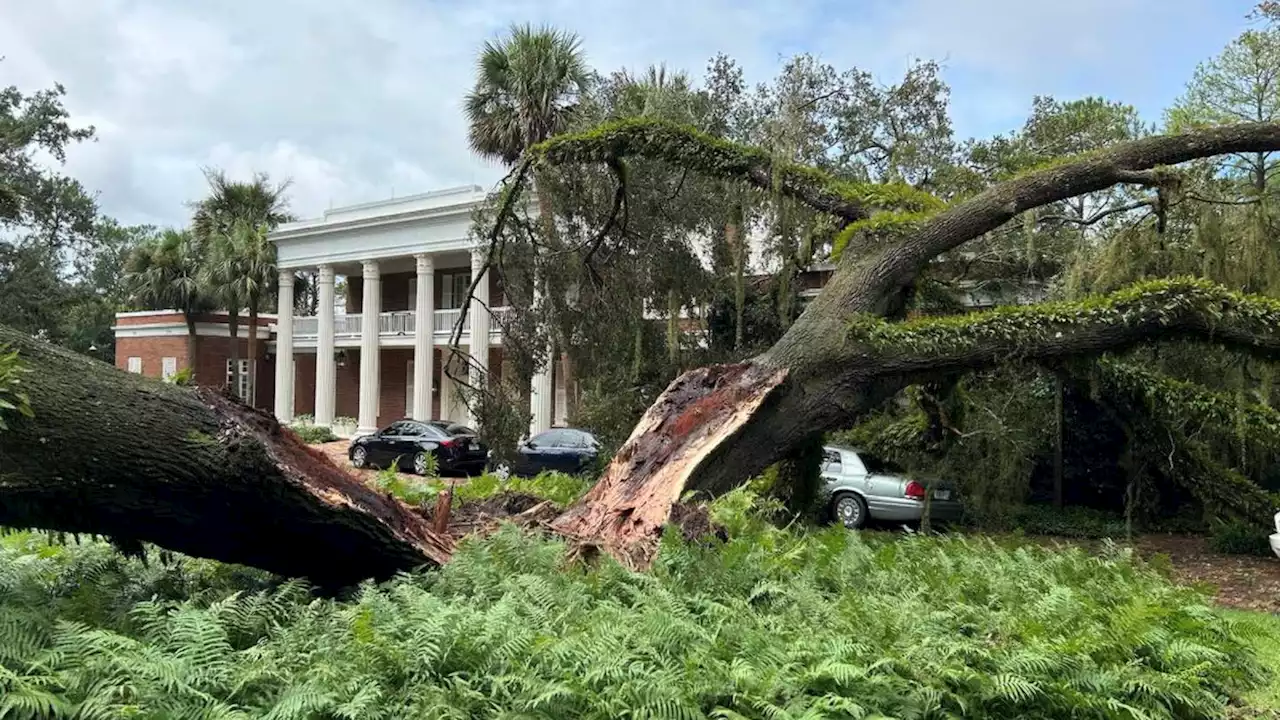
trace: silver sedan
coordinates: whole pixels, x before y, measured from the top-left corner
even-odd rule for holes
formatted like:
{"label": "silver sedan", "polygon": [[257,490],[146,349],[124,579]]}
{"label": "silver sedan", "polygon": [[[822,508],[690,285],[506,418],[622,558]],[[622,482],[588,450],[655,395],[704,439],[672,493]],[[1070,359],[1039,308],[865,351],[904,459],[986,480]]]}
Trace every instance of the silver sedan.
{"label": "silver sedan", "polygon": [[[917,522],[923,518],[926,494],[931,490],[924,483],[906,478],[891,467],[878,462],[852,448],[840,446],[826,446],[822,468],[823,487],[828,509],[834,519],[851,528],[862,528],[870,519],[893,522]],[[954,521],[961,517],[963,508],[952,487],[943,483],[930,483],[933,495],[929,503],[931,520]]]}

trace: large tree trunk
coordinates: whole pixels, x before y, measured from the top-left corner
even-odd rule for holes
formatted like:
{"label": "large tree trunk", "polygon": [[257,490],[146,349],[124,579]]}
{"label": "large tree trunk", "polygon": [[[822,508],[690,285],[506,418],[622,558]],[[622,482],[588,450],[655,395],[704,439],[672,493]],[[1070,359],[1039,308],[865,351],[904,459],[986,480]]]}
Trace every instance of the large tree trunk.
{"label": "large tree trunk", "polygon": [[187,366],[190,371],[191,377],[195,377],[196,360],[198,356],[198,339],[195,315],[189,311],[184,313],[184,319],[186,323],[188,332],[187,343]]}
{"label": "large tree trunk", "polygon": [[239,397],[239,366],[240,352],[238,339],[239,325],[238,308],[232,307],[227,310],[229,343],[228,355],[232,380],[228,389],[232,395]]}
{"label": "large tree trunk", "polygon": [[9,430],[0,432],[0,525],[102,534],[125,540],[145,541],[194,555],[254,566],[282,574],[305,576],[326,587],[342,586],[448,560],[452,541],[431,531],[426,521],[395,499],[373,491],[338,468],[268,416],[207,389],[193,390],[139,377],[0,326],[0,344],[16,349],[23,364],[40,370],[22,376],[35,417],[11,419]]}
{"label": "large tree trunk", "polygon": [[254,407],[258,407],[257,386],[258,352],[258,305],[260,298],[252,293],[249,298],[247,351],[249,372],[248,397],[244,400],[247,404]]}

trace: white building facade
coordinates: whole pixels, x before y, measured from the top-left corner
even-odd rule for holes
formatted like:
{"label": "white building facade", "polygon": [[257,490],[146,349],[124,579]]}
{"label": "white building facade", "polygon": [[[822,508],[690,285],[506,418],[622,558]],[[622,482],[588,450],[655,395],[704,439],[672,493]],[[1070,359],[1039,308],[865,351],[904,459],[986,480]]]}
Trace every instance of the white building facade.
{"label": "white building facade", "polygon": [[[474,246],[471,231],[473,212],[487,199],[480,187],[470,186],[329,210],[320,218],[280,225],[269,237],[276,244],[280,281],[279,311],[274,329],[275,415],[285,423],[302,413],[311,414],[318,425],[334,426],[337,419],[355,416],[357,434],[369,433],[401,417],[475,424],[462,397],[466,386],[489,382],[500,375],[503,357],[499,319],[507,304],[493,273],[486,273],[471,298],[458,344],[450,343],[473,277],[483,268],[483,250]],[[549,365],[532,380],[531,434],[564,422],[564,386]],[[294,315],[294,274],[315,273],[317,299],[315,316]]]}

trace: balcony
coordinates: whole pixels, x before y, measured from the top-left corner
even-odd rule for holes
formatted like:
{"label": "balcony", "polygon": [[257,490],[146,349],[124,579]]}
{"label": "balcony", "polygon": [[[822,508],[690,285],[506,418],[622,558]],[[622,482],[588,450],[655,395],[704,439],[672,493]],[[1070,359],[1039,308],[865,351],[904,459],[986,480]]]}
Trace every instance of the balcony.
{"label": "balcony", "polygon": [[[412,311],[394,311],[380,313],[378,318],[380,339],[399,338],[411,344],[416,332],[416,313]],[[363,328],[363,316],[359,314],[336,314],[334,318],[334,346],[354,346],[359,344]],[[461,313],[461,309],[434,310],[434,344],[447,344]],[[318,340],[319,317],[315,316],[300,316],[293,319],[293,333],[295,344],[304,345],[314,345]],[[509,308],[494,308],[490,331],[491,335],[500,335],[501,331],[498,320]],[[467,342],[471,324],[472,316],[469,312],[462,333],[462,342]]]}

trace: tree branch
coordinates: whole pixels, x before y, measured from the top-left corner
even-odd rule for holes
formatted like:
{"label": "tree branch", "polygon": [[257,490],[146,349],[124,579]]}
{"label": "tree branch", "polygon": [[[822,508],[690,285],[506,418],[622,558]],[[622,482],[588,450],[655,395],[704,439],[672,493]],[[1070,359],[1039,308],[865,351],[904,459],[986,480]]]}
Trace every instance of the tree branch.
{"label": "tree branch", "polygon": [[529,148],[528,156],[551,165],[602,163],[629,156],[638,156],[664,161],[714,177],[739,180],[766,191],[778,191],[815,209],[851,221],[867,218],[875,209],[890,209],[916,212],[937,209],[943,204],[932,195],[903,184],[856,183],[838,180],[817,169],[792,163],[776,163],[767,151],[716,138],[689,127],[654,119],[627,119],[607,123],[587,132],[559,136]]}
{"label": "tree branch", "polygon": [[1107,217],[1145,207],[1155,207],[1157,200],[1147,199],[1109,209],[1100,211],[1087,218],[1079,218],[1062,215],[1048,215],[1037,218],[1037,222],[1041,223],[1054,221],[1075,224],[1081,226],[1091,226]]}
{"label": "tree branch", "polygon": [[850,327],[849,341],[865,355],[858,359],[868,377],[909,377],[980,368],[1012,360],[1043,360],[1099,354],[1126,349],[1140,343],[1173,338],[1187,338],[1218,344],[1273,359],[1280,357],[1280,300],[1236,293],[1203,280],[1179,279],[1141,283],[1108,295],[1075,302],[1044,303],[957,316],[896,323],[861,315]]}

